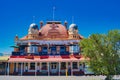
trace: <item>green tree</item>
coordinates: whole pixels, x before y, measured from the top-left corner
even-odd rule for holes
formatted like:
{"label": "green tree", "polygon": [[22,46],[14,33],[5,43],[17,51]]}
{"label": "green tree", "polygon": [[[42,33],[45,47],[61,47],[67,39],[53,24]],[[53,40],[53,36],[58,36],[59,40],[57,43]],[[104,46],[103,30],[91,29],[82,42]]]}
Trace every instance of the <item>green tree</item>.
{"label": "green tree", "polygon": [[90,58],[90,61],[89,59],[88,64],[94,73],[99,75],[102,74],[103,74],[107,76],[106,80],[110,80],[112,79],[112,75],[119,74],[120,74],[119,71],[120,73],[120,30],[112,30],[110,31],[106,34],[93,34],[90,36],[88,37],[90,38],[86,38],[82,40],[81,39],[80,45],[82,48],[83,53],[82,53],[85,57]]}

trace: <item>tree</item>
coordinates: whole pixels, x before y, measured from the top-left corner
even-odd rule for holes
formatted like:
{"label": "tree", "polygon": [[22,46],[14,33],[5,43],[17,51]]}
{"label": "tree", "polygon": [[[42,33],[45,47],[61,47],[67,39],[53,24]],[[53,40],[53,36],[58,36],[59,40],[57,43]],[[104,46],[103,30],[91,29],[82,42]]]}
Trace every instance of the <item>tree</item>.
{"label": "tree", "polygon": [[83,53],[82,54],[86,57],[90,58],[89,62],[88,60],[88,65],[89,65],[91,69],[94,73],[99,75],[102,74],[106,75],[108,77],[105,79],[110,80],[111,80],[112,76],[111,78],[111,75],[120,74],[119,71],[120,73],[120,52],[119,54],[120,50],[120,30],[112,30],[110,31],[106,34],[93,34],[90,36],[88,37],[90,38],[86,38],[82,40],[81,39],[80,45],[82,48]]}

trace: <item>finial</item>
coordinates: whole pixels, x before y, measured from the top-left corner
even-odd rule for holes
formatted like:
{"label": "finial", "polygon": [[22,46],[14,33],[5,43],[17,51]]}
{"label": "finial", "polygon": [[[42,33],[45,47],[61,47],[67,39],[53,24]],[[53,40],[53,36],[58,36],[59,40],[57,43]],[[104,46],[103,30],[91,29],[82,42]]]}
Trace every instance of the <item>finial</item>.
{"label": "finial", "polygon": [[19,38],[17,34],[16,33],[15,40],[15,41],[19,40]]}
{"label": "finial", "polygon": [[43,21],[40,21],[40,27],[41,29],[43,25]]}
{"label": "finial", "polygon": [[55,14],[55,5],[53,8],[53,20],[54,22]]}
{"label": "finial", "polygon": [[65,20],[64,24],[67,29],[67,21]]}
{"label": "finial", "polygon": [[35,16],[33,16],[33,23],[35,23]]}
{"label": "finial", "polygon": [[74,16],[72,16],[72,23],[74,23]]}

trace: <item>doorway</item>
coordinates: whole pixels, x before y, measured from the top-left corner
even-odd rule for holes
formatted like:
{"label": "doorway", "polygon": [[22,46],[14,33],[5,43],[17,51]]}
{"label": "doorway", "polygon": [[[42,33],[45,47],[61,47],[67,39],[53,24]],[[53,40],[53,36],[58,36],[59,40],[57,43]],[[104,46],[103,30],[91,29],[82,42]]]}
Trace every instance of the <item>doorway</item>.
{"label": "doorway", "polygon": [[58,63],[57,62],[54,62],[50,63],[50,71],[53,75],[54,74],[58,72]]}

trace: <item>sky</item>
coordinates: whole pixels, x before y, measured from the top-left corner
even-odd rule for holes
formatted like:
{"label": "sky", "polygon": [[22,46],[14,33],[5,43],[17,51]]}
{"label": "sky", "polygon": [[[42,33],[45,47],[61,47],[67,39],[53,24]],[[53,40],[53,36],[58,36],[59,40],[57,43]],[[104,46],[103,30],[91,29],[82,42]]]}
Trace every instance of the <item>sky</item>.
{"label": "sky", "polygon": [[[120,0],[0,0],[0,53],[10,53],[14,50],[10,46],[14,45],[14,39],[15,35],[18,35],[19,37],[20,38],[26,35],[28,32],[29,25],[34,22],[39,26],[40,26],[39,22],[42,20],[44,23],[45,24],[47,20],[52,20],[53,14],[53,7],[55,7],[55,9],[54,16],[55,16],[54,20],[60,20],[63,24],[66,19],[68,23],[69,26],[72,23],[74,23],[78,25],[79,30],[79,34],[80,34],[85,37],[87,37],[92,34],[95,33],[106,33],[110,30],[116,29],[120,29]],[[72,16],[74,16],[74,19],[72,19]],[[34,18],[32,17],[35,16]]]}

